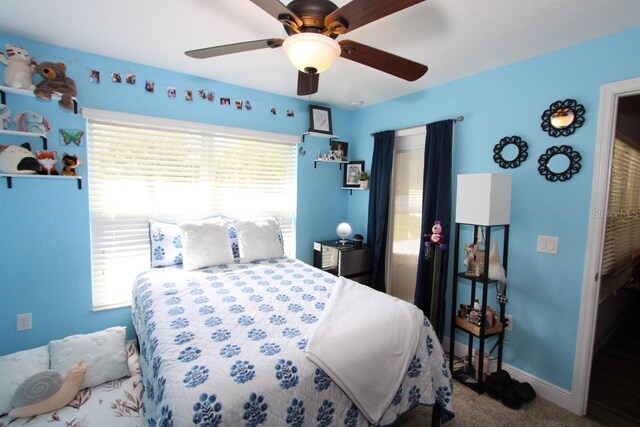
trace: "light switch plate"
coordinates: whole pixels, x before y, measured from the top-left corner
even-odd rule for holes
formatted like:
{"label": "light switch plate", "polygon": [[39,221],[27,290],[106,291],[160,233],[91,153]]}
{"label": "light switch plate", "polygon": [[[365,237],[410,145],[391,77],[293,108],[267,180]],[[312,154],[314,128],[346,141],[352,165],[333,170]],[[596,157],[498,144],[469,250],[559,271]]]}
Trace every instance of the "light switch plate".
{"label": "light switch plate", "polygon": [[558,252],[559,238],[555,236],[538,235],[537,246],[537,251],[543,253],[553,254],[557,254]]}

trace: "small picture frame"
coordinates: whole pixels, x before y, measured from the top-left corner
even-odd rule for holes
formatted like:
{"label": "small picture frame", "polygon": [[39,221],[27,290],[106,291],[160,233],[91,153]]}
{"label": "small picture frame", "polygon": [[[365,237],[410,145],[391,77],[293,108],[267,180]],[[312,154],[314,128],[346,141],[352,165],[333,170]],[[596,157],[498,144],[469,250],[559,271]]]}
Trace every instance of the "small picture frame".
{"label": "small picture frame", "polygon": [[331,112],[330,108],[312,105],[310,105],[310,126],[309,131],[312,132],[327,134],[333,134],[332,129]]}
{"label": "small picture frame", "polygon": [[345,166],[344,170],[343,183],[343,187],[360,187],[359,179],[361,171],[365,170],[365,161],[349,161]]}
{"label": "small picture frame", "polygon": [[332,140],[330,144],[331,148],[331,152],[332,151],[336,152],[337,156],[337,160],[343,161],[347,161],[348,159],[348,144],[349,143],[340,141]]}

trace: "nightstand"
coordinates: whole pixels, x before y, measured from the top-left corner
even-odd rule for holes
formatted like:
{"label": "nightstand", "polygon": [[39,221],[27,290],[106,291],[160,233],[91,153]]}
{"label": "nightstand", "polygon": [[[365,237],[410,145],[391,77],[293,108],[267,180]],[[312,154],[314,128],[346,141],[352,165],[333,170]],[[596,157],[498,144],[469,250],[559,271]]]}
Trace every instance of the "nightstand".
{"label": "nightstand", "polygon": [[370,286],[371,280],[371,273],[373,253],[373,248],[367,244],[360,247],[356,247],[351,240],[343,244],[336,240],[314,242],[314,266],[337,276],[342,276],[353,280],[365,285]]}

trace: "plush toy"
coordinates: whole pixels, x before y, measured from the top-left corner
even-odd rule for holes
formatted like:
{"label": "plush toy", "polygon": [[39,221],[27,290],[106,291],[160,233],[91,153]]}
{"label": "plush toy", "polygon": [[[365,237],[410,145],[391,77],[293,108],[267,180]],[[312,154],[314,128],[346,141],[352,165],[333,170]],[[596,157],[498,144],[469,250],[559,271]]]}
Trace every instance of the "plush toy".
{"label": "plush toy", "polygon": [[44,371],[34,374],[18,386],[13,396],[12,403],[13,409],[9,412],[9,416],[14,417],[30,417],[54,411],[63,408],[72,401],[77,394],[84,379],[86,372],[86,365],[81,361],[72,367],[63,381],[61,372],[50,370]]}
{"label": "plush toy", "polygon": [[60,175],[57,171],[55,166],[57,162],[57,154],[55,151],[49,152],[37,151],[36,154],[38,162],[41,167],[37,174],[44,175]]}
{"label": "plush toy", "polygon": [[62,63],[43,62],[37,66],[37,72],[42,76],[44,80],[37,84],[34,93],[39,99],[51,99],[52,95],[59,94],[61,98],[58,103],[63,108],[69,110],[73,110],[73,104],[72,97],[77,95],[76,85],[73,79],[66,76],[66,65]]}
{"label": "plush toy", "polygon": [[506,273],[504,268],[500,262],[498,254],[498,249],[497,240],[494,238],[492,248],[489,255],[489,271],[488,275],[489,279],[497,281],[503,283],[507,283]]}
{"label": "plush toy", "polygon": [[13,88],[33,90],[35,87],[32,81],[32,73],[34,73],[37,65],[31,58],[27,51],[20,47],[6,44],[7,58],[0,51],[0,62],[6,66],[4,77],[5,85]]}
{"label": "plush toy", "polygon": [[75,169],[82,163],[76,154],[72,156],[66,153],[65,152],[62,159],[63,169],[60,175],[67,176],[76,176],[78,175]]}
{"label": "plush toy", "polygon": [[4,104],[0,104],[0,129],[4,129],[5,130],[9,129],[10,123],[11,125],[10,116],[11,112],[10,108],[6,105]]}
{"label": "plush toy", "polygon": [[435,221],[432,230],[432,234],[425,234],[425,238],[429,239],[424,243],[429,247],[435,244],[439,246],[442,250],[446,250],[445,239],[442,233],[442,228],[441,221]]}
{"label": "plush toy", "polygon": [[19,114],[13,119],[16,125],[16,130],[26,132],[30,132],[44,134],[48,133],[50,129],[50,125],[47,119],[41,115],[37,113],[31,111],[27,111]]}
{"label": "plush toy", "polygon": [[4,146],[0,144],[0,172],[10,174],[35,174],[40,169],[40,165],[34,155],[32,154],[30,145],[25,143],[20,146],[12,145]]}

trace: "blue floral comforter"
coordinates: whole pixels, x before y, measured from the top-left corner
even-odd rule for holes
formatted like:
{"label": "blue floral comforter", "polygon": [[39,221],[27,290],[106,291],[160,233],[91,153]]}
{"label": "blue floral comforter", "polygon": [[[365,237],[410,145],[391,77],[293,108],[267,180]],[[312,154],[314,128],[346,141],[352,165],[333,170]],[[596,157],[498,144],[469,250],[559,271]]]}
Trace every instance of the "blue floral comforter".
{"label": "blue floral comforter", "polygon": [[[156,268],[140,275],[135,283],[132,313],[140,345],[142,376],[145,388],[144,405],[147,426],[275,426],[332,425],[365,426],[370,425],[356,407],[325,373],[304,356],[307,340],[327,302],[337,278],[295,259],[282,258],[246,264],[225,265],[189,272],[176,267]],[[402,383],[381,421],[381,425],[393,423],[400,414],[420,404],[441,406],[444,420],[452,416],[452,383],[447,364],[435,333],[425,318],[417,351]]]}

